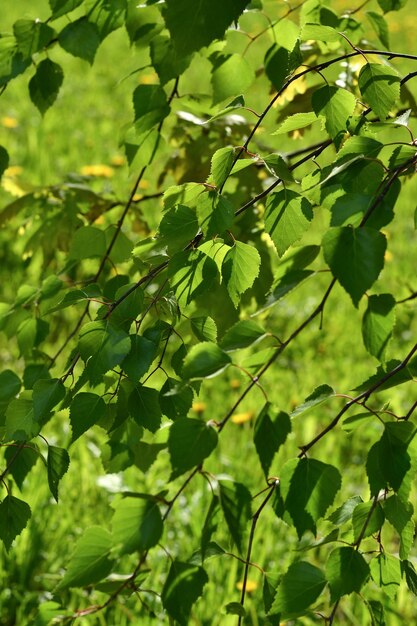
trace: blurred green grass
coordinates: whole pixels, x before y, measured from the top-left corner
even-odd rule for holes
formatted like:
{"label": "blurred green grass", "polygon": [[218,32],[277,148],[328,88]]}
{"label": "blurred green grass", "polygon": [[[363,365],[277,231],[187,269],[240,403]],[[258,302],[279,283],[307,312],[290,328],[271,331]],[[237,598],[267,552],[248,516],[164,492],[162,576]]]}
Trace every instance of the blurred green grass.
{"label": "blurred green grass", "polygon": [[[102,46],[92,69],[85,62],[65,56],[65,82],[58,100],[43,120],[27,97],[27,78],[14,81],[0,98],[0,143],[7,146],[12,157],[11,165],[22,168],[17,180],[19,185],[37,186],[58,183],[70,172],[80,173],[85,165],[105,165],[112,168],[112,178],[100,177],[96,185],[126,198],[131,184],[127,167],[114,165],[121,154],[116,130],[132,119],[131,92],[137,76],[119,80],[148,61],[126,45],[126,38],[116,31]],[[25,483],[25,492],[35,512],[28,529],[16,542],[16,548],[0,563],[0,625],[9,626],[11,614],[16,613],[16,624],[32,624],[40,596],[49,600],[75,541],[86,527],[93,524],[110,525],[113,485],[119,486],[120,474],[103,480],[104,471],[96,451],[103,443],[103,432],[97,427],[74,446],[70,469],[60,485],[60,503],[52,506],[45,482],[45,470],[39,464]],[[269,399],[283,410],[291,410],[321,383],[331,384],[338,393],[348,393],[374,370],[378,363],[363,350],[359,321],[364,310],[354,311],[346,293],[338,287],[326,307],[322,329],[313,321],[313,329],[287,350],[262,382]],[[207,470],[232,475],[250,486],[255,494],[265,483],[252,444],[253,418],[240,425],[230,421],[222,436],[216,458],[207,462]],[[416,275],[408,252],[414,244],[413,218],[417,184],[413,181],[405,185],[397,211],[402,217],[389,226],[389,253],[383,279],[388,291],[401,285],[403,296],[407,295],[407,277]],[[367,486],[363,466],[368,447],[377,436],[371,427],[352,437],[339,430],[318,445],[314,455],[342,467],[347,457],[354,469],[344,479],[343,496],[358,494],[367,497]],[[237,585],[242,576],[242,564],[231,556],[208,561],[210,582],[196,608],[196,624],[218,626],[235,624],[236,618],[222,614],[213,616],[210,609],[240,598]],[[291,550],[296,544],[295,535],[269,511],[260,518],[252,559],[263,567],[284,568],[294,556]],[[190,557],[190,535],[196,536],[192,529],[199,529],[210,500],[209,486],[198,495],[186,491],[169,524],[162,543],[170,546],[182,558]],[[156,622],[147,618],[142,601],[160,611],[159,599],[145,592],[141,599],[133,598],[110,607],[105,613],[77,620],[77,626],[138,624],[145,626]],[[312,311],[318,300],[307,283],[276,308],[270,319],[272,332],[284,337]],[[304,443],[334,416],[343,400],[335,399],[308,416],[294,421],[294,434],[274,463],[271,474]],[[220,418],[215,407],[231,406],[244,385],[245,375],[236,369],[226,377],[203,386],[200,401],[205,404],[204,416],[210,419]],[[137,469],[126,472],[124,485],[130,489],[155,491],[163,487],[168,468],[167,453],[163,452],[157,460],[150,475],[143,475]],[[4,0],[2,29],[8,30],[18,17],[44,17],[48,12],[47,0]],[[393,49],[412,49],[417,18],[410,8],[392,21]],[[395,341],[400,357],[406,352],[410,336],[416,333],[416,316],[411,302],[402,306],[398,316]],[[402,590],[388,623],[395,626],[415,620],[417,611],[411,597]],[[152,571],[150,587],[160,588],[169,562],[163,549],[152,554],[149,565]],[[354,600],[343,603],[342,624],[369,624],[365,607]],[[249,578],[259,586],[247,599],[253,626],[261,623],[259,616],[261,574],[253,567]],[[89,597],[88,591],[74,591],[64,596],[65,606],[71,610],[100,600],[100,596]],[[239,408],[239,412],[255,416],[264,400],[262,392],[256,389]],[[393,393],[380,394],[389,397],[394,410],[411,403],[409,387],[399,388]],[[314,293],[324,291],[329,276],[322,276]],[[283,147],[291,149],[305,144],[302,138]],[[54,48],[50,57],[59,62],[62,53]],[[4,189],[0,194],[0,203],[11,201]],[[126,562],[122,573],[130,572],[134,559]],[[307,618],[296,623],[311,624],[316,620]],[[342,0],[336,4],[348,8],[352,4]],[[161,477],[157,484],[151,484],[155,475]],[[53,442],[55,425],[48,434]],[[228,541],[221,532],[219,542]],[[68,421],[63,413],[61,427]]]}

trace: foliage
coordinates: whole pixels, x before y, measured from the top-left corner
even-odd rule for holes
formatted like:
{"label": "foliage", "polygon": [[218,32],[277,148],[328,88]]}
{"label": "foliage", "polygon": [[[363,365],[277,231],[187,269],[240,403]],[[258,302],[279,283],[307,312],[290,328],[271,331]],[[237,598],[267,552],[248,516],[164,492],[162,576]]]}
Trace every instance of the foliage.
{"label": "foliage", "polygon": [[[417,56],[390,48],[389,12],[407,11],[406,0],[371,0],[338,11],[338,2],[309,0],[295,4],[273,0],[147,0],[50,0],[45,19],[20,18],[13,23],[13,33],[0,35],[0,89],[6,95],[23,81],[32,104],[46,120],[62,99],[72,56],[93,73],[100,51],[112,43],[116,31],[132,46],[130,75],[116,74],[129,87],[131,120],[119,130],[128,170],[119,195],[110,185],[99,186],[95,177],[110,175],[104,165],[28,190],[11,186],[9,164],[14,162],[13,146],[0,146],[0,172],[6,190],[17,195],[0,209],[5,266],[14,272],[13,285],[5,283],[0,318],[5,366],[0,375],[0,431],[2,452],[0,530],[6,560],[23,540],[37,542],[41,507],[29,492],[34,477],[51,492],[43,504],[69,518],[72,534],[59,571],[36,564],[43,587],[32,595],[28,624],[70,623],[91,616],[120,623],[118,605],[145,623],[212,623],[218,613],[241,624],[279,624],[282,619],[333,622],[353,593],[373,624],[384,624],[389,605],[403,584],[416,595],[416,573],[412,562],[414,477],[417,465],[414,380],[417,370],[417,344],[413,344],[413,273],[389,263],[390,239],[400,225],[405,248],[417,221],[403,207],[417,164],[414,134],[417,106],[411,90]],[[85,450],[94,450],[108,475],[121,480],[104,512],[83,525],[74,510],[61,504],[63,484]],[[341,307],[361,335],[362,345],[350,348],[366,366],[360,381],[346,377],[324,381],[319,354],[324,336],[334,337],[333,312]],[[233,595],[202,604],[217,575],[213,562],[221,573],[240,567],[240,599]],[[314,350],[311,388],[293,404],[287,402],[288,370],[299,368]],[[261,564],[263,520],[289,537],[283,560],[269,552]],[[254,613],[247,608],[254,558],[264,580]],[[200,515],[184,529],[180,509],[192,511],[194,497]],[[338,368],[345,357],[336,344],[330,352],[330,368]],[[276,394],[265,387],[274,376],[284,381]],[[244,444],[243,432],[256,412],[249,445]],[[346,321],[336,330],[353,344]],[[13,601],[8,601],[6,623],[15,620]],[[80,485],[84,508],[96,506]],[[241,467],[233,463],[233,448],[240,445]],[[302,149],[288,149],[293,137],[301,137]],[[234,423],[244,427],[230,436]]]}

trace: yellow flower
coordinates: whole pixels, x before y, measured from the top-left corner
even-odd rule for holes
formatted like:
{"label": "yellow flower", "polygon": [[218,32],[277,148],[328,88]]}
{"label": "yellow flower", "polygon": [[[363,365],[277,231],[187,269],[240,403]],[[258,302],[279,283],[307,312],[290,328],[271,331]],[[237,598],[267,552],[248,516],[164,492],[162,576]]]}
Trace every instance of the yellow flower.
{"label": "yellow flower", "polygon": [[147,189],[149,186],[149,182],[146,180],[141,180],[139,183],[139,188],[142,189]]}
{"label": "yellow flower", "polygon": [[239,413],[232,415],[231,420],[234,423],[239,425],[249,421],[253,418],[254,414],[254,412],[253,411],[249,411],[247,412]]}
{"label": "yellow flower", "polygon": [[[254,580],[248,579],[246,582],[246,592],[250,593],[254,591],[258,588],[258,584]],[[243,586],[243,581],[239,581],[236,585],[236,586],[238,590],[242,590]]]}
{"label": "yellow flower", "polygon": [[202,413],[206,410],[207,406],[206,403],[199,401],[195,402],[194,402],[192,406],[193,411],[197,413]]}
{"label": "yellow flower", "polygon": [[23,172],[23,168],[20,166],[12,166],[8,168],[7,168],[4,173],[7,176],[11,178],[14,178],[21,174]]}
{"label": "yellow flower", "polygon": [[115,167],[119,167],[123,166],[126,162],[126,158],[122,155],[114,155],[111,159],[111,165]]}
{"label": "yellow flower", "polygon": [[114,169],[107,165],[99,164],[94,165],[88,165],[84,166],[80,169],[80,173],[84,176],[100,177],[107,178],[111,178],[114,174]]}
{"label": "yellow flower", "polygon": [[140,76],[139,79],[139,83],[144,84],[156,84],[160,81],[155,71],[153,73]]}
{"label": "yellow flower", "polygon": [[384,257],[385,261],[390,262],[393,260],[393,253],[388,250],[386,250]]}
{"label": "yellow flower", "polygon": [[230,387],[233,389],[239,389],[241,385],[240,381],[237,379],[232,379],[230,382]]}
{"label": "yellow flower", "polygon": [[12,129],[16,128],[19,125],[17,120],[13,117],[9,116],[6,116],[1,118],[1,123],[5,128]]}

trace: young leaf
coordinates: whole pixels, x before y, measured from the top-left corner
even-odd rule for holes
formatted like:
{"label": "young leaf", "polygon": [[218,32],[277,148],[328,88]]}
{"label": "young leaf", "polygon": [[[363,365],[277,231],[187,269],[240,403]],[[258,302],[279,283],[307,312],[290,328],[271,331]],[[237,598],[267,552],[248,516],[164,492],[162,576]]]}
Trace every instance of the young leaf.
{"label": "young leaf", "polygon": [[19,19],[13,25],[13,30],[16,40],[18,49],[25,58],[29,58],[36,53],[45,48],[56,35],[55,31],[48,24],[44,23],[39,20]]}
{"label": "young leaf", "polygon": [[86,324],[81,329],[78,347],[81,357],[86,363],[86,372],[91,383],[95,384],[99,382],[104,374],[117,365],[119,365],[131,350],[131,342],[129,336],[123,330],[115,328],[108,322],[104,321],[95,321]]}
{"label": "young leaf", "polygon": [[272,135],[277,135],[289,133],[307,127],[319,120],[314,112],[308,112],[306,113],[296,113],[286,118],[280,125],[277,130],[272,133]]}
{"label": "young leaf", "polygon": [[129,396],[128,404],[129,410],[133,418],[139,426],[142,426],[154,433],[157,431],[160,425],[162,416],[159,400],[159,392],[155,389],[138,384]]}
{"label": "young leaf", "polygon": [[12,476],[20,490],[26,477],[32,468],[36,463],[40,455],[38,448],[35,444],[31,444],[31,446],[26,446],[19,450],[19,454],[16,456],[16,448],[11,446],[6,448],[4,457],[7,464],[10,465],[9,474]]}
{"label": "young leaf", "polygon": [[271,237],[280,257],[293,244],[299,240],[308,228],[313,216],[312,207],[307,199],[296,192],[291,190],[284,190],[270,195],[267,202],[265,214],[265,230]]}
{"label": "young leaf", "polygon": [[222,349],[226,351],[233,351],[251,346],[262,338],[266,336],[265,330],[257,323],[251,320],[241,320],[228,329],[219,344]]}
{"label": "young leaf", "polygon": [[227,178],[230,173],[235,156],[235,151],[233,147],[224,147],[226,148],[221,148],[214,153],[211,162],[211,175],[215,184],[218,188],[222,187]]}
{"label": "young leaf", "polygon": [[371,501],[359,503],[355,508],[352,515],[352,523],[354,534],[354,541],[357,541],[361,537],[368,537],[379,531],[384,523],[385,517],[382,508],[379,503],[375,508],[372,499]]}
{"label": "young leaf", "polygon": [[216,104],[226,99],[246,92],[248,88],[252,83],[255,77],[254,71],[248,61],[241,54],[232,54],[228,55],[220,54],[214,54],[213,59],[212,84],[213,88],[213,104]]}
{"label": "young leaf", "polygon": [[368,306],[363,318],[362,325],[362,334],[365,346],[368,352],[380,360],[384,361],[387,348],[391,338],[395,322],[395,298],[390,294],[370,295],[368,302]]}
{"label": "young leaf", "polygon": [[217,446],[218,438],[216,430],[210,425],[199,419],[183,418],[179,418],[172,425],[169,432],[168,446],[172,469],[171,480],[192,469],[200,465],[204,459],[208,457]]}
{"label": "young leaf", "polygon": [[31,509],[27,503],[11,495],[7,495],[0,504],[0,538],[3,542],[7,551],[9,550],[13,541],[23,530],[26,526],[31,516]]}
{"label": "young leaf", "polygon": [[295,525],[299,539],[308,530],[316,535],[316,522],[325,515],[327,510],[332,503],[341,486],[341,476],[336,467],[314,459],[303,458],[301,459],[293,459],[287,462],[282,469],[281,474],[280,487],[281,497],[285,508],[284,519]]}
{"label": "young leaf", "polygon": [[225,369],[231,362],[229,355],[219,348],[217,344],[210,342],[202,342],[192,347],[185,358],[182,370],[183,377],[187,379],[198,378],[205,378],[215,376]]}
{"label": "young leaf", "polygon": [[92,65],[94,61],[95,55],[100,42],[100,37],[98,29],[96,25],[88,20],[85,16],[67,24],[59,35],[59,43],[64,50],[74,56],[79,57],[87,61]]}
{"label": "young leaf", "polygon": [[169,114],[170,110],[165,92],[160,85],[138,85],[133,93],[133,101],[135,117],[135,128],[138,134],[142,134],[150,130],[156,126]]}
{"label": "young leaf", "polygon": [[318,387],[305,399],[303,403],[297,406],[291,413],[291,419],[301,414],[309,411],[318,405],[322,403],[335,396],[335,391],[329,385],[323,384]]}
{"label": "young leaf", "polygon": [[159,225],[159,233],[162,240],[167,245],[169,254],[173,254],[185,248],[189,241],[191,241],[197,233],[199,225],[195,210],[179,203],[165,213]]}
{"label": "young leaf", "polygon": [[363,556],[356,550],[352,547],[340,547],[332,551],[326,563],[326,577],[329,583],[331,595],[331,602],[333,603],[343,596],[355,592],[359,593],[363,585],[369,577],[369,567]]}
{"label": "young leaf", "polygon": [[163,525],[161,513],[159,507],[155,501],[151,499],[136,497],[124,497],[113,505],[115,511],[112,520],[112,532],[115,545],[119,546],[118,555],[131,554],[136,551],[142,552],[151,548],[159,542],[163,531]]}
{"label": "young leaf", "polygon": [[48,447],[47,468],[49,489],[57,502],[58,500],[58,486],[61,479],[67,471],[69,466],[70,460],[68,453],[65,449],[49,445]]}
{"label": "young leaf", "polygon": [[51,61],[50,59],[44,59],[37,67],[36,72],[29,82],[29,90],[31,99],[42,115],[53,105],[57,97],[64,78],[63,72],[60,65]]}
{"label": "young leaf", "polygon": [[167,0],[164,18],[175,48],[180,56],[185,56],[209,44],[216,39],[221,39],[227,27],[240,16],[248,3],[248,0],[212,0],[209,4],[203,0]]}
{"label": "young leaf", "polygon": [[242,552],[243,544],[243,537],[247,527],[248,521],[251,517],[251,495],[246,486],[237,482],[226,480],[220,480],[218,483],[218,492],[219,502],[231,536],[239,551]]}
{"label": "young leaf", "polygon": [[361,298],[377,279],[384,265],[384,258],[386,247],[386,239],[383,234],[367,227],[356,228],[348,227],[332,228],[328,230],[323,239],[324,256],[333,274],[351,297],[354,304],[357,307]]}
{"label": "young leaf", "polygon": [[190,319],[191,327],[195,335],[200,342],[208,341],[216,343],[217,337],[217,327],[215,321],[211,317],[207,316],[200,316],[198,317],[193,317]]}
{"label": "young leaf", "polygon": [[82,536],[77,542],[73,553],[70,559],[67,570],[62,580],[58,585],[57,590],[75,587],[84,587],[96,583],[106,577],[111,571],[114,563],[110,557],[110,553],[113,546],[113,539],[110,533],[104,528],[97,526],[92,526],[86,530]]}
{"label": "young leaf", "polygon": [[106,412],[106,405],[102,397],[96,394],[90,393],[80,393],[75,396],[70,405],[70,419],[72,431],[72,443],[81,436],[81,435],[103,418]]}
{"label": "young leaf", "polygon": [[272,174],[274,176],[286,182],[294,182],[294,178],[288,163],[282,155],[273,153],[262,158],[267,168]]}
{"label": "young leaf", "polygon": [[389,523],[393,526],[400,536],[401,543],[400,544],[399,555],[402,560],[408,558],[409,553],[413,544],[415,528],[413,517],[414,508],[411,502],[404,502],[395,494],[384,501],[383,508],[385,516]]}
{"label": "young leaf", "polygon": [[271,614],[279,613],[282,619],[294,618],[299,615],[303,615],[308,607],[312,605],[317,599],[326,585],[327,581],[322,571],[318,568],[305,561],[300,561],[292,563],[282,578],[278,587],[275,599],[270,610]]}
{"label": "young leaf", "polygon": [[364,99],[371,107],[380,120],[384,121],[400,95],[400,78],[395,70],[386,65],[371,63],[367,63],[362,68],[359,75],[359,87]]}
{"label": "young leaf", "polygon": [[289,415],[282,411],[274,411],[268,402],[258,416],[255,424],[254,433],[254,442],[259,459],[266,478],[268,477],[269,470],[275,455],[286,440],[288,435],[291,431],[291,423]]}
{"label": "young leaf", "polygon": [[222,275],[227,287],[228,292],[235,307],[237,308],[239,304],[241,295],[251,287],[259,273],[261,259],[257,250],[253,246],[235,240],[234,246],[225,255],[222,267]]}
{"label": "young leaf", "polygon": [[356,104],[356,100],[353,94],[344,89],[329,85],[327,85],[313,92],[312,101],[312,107],[317,116],[324,116],[326,128],[330,136],[334,141],[337,149],[339,147],[344,135],[347,131],[347,120],[353,114]]}
{"label": "young leaf", "polygon": [[333,28],[329,26],[320,24],[308,23],[303,26],[301,33],[301,37],[303,41],[316,40],[326,42],[333,42],[340,41],[341,35]]}
{"label": "young leaf", "polygon": [[34,415],[34,419],[42,425],[46,423],[50,416],[52,409],[64,399],[66,393],[64,384],[58,379],[52,379],[48,380],[40,380],[36,381],[33,387],[33,395],[32,395]]}
{"label": "young leaf", "polygon": [[131,344],[131,348],[129,352],[122,362],[123,371],[136,383],[149,369],[156,356],[158,349],[158,345],[152,341],[141,335],[132,334],[134,335],[130,335]]}
{"label": "young leaf", "polygon": [[202,594],[204,586],[208,581],[208,577],[204,569],[197,565],[174,560],[171,565],[167,578],[163,587],[161,597],[163,606],[170,616],[177,621],[180,626],[188,626],[192,606]]}
{"label": "young leaf", "polygon": [[200,195],[197,201],[196,211],[197,211],[198,222],[203,233],[207,237],[213,237],[221,234],[232,226],[234,218],[234,209],[232,204],[224,197],[220,195],[215,191],[210,191]]}
{"label": "young leaf", "polygon": [[402,577],[401,566],[401,561],[390,554],[382,553],[370,560],[370,570],[372,578],[377,585],[381,588],[381,590],[393,600],[394,600],[399,589]]}

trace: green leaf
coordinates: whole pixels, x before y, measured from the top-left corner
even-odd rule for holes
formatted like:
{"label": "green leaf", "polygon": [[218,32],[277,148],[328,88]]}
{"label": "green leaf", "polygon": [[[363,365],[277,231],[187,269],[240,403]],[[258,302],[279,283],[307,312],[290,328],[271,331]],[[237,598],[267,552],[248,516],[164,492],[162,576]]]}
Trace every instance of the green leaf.
{"label": "green leaf", "polygon": [[342,525],[352,519],[352,514],[357,505],[362,502],[362,498],[359,496],[354,496],[350,498],[334,511],[327,519],[332,523],[338,526]]}
{"label": "green leaf", "polygon": [[237,615],[243,617],[247,616],[246,615],[246,611],[244,607],[238,602],[228,602],[230,603],[226,604],[224,608],[227,615]]}
{"label": "green leaf", "polygon": [[384,17],[380,14],[376,12],[372,11],[367,11],[365,14],[369,21],[377,36],[385,48],[390,49],[389,30],[388,25]]}
{"label": "green leaf", "polygon": [[40,427],[37,421],[34,420],[33,405],[32,400],[21,395],[20,397],[11,401],[7,408],[5,416],[5,441],[26,441],[31,439],[38,434]]}
{"label": "green leaf", "polygon": [[50,601],[42,602],[39,606],[38,612],[36,615],[35,619],[32,623],[32,626],[48,626],[68,615],[68,612],[64,609],[56,602]]}
{"label": "green leaf", "polygon": [[107,576],[111,571],[114,563],[110,557],[110,553],[113,546],[113,539],[110,533],[104,528],[97,526],[93,526],[87,529],[82,536],[77,542],[73,553],[70,559],[67,570],[62,580],[58,585],[57,590],[75,587],[84,587],[98,582]]}
{"label": "green leaf", "polygon": [[367,227],[356,228],[348,227],[332,228],[328,230],[323,239],[324,256],[333,274],[351,297],[354,304],[357,307],[361,298],[377,279],[384,265],[384,258],[386,247],[386,239],[383,234]]}
{"label": "green leaf", "polygon": [[380,120],[384,121],[400,95],[400,78],[395,70],[386,65],[372,63],[368,63],[361,68],[358,81],[361,94],[365,100],[371,107]]}
{"label": "green leaf", "polygon": [[92,226],[83,226],[76,230],[72,239],[69,255],[70,259],[80,260],[95,257],[102,257],[106,252],[106,239],[104,231]]}
{"label": "green leaf", "polygon": [[266,478],[268,478],[269,471],[273,460],[280,447],[284,444],[291,430],[291,423],[290,418],[286,412],[274,410],[270,403],[266,403],[257,418],[254,430],[254,444],[263,470]]}
{"label": "green leaf", "polygon": [[301,37],[303,41],[311,40],[318,41],[329,42],[333,42],[340,41],[341,35],[332,27],[320,24],[306,23],[303,27],[301,33]]}
{"label": "green leaf", "polygon": [[271,154],[262,158],[267,168],[270,172],[274,176],[286,182],[294,182],[294,178],[292,173],[286,160],[279,154]]}
{"label": "green leaf", "polygon": [[333,603],[343,596],[355,592],[359,593],[363,585],[369,577],[369,566],[363,557],[358,551],[351,547],[340,547],[332,551],[326,563],[326,576],[329,583],[331,595],[331,602]]}
{"label": "green leaf", "polygon": [[137,0],[128,0],[128,4],[125,25],[131,44],[135,44],[139,48],[148,48],[149,44],[156,35],[163,29],[163,25],[160,12],[157,7],[151,6],[147,6],[143,4],[138,5]]}
{"label": "green leaf", "polygon": [[133,91],[133,100],[135,119],[135,128],[138,134],[142,134],[158,125],[169,114],[170,109],[165,92],[160,85],[140,85]]}
{"label": "green leaf", "polygon": [[339,147],[344,135],[347,131],[347,120],[353,114],[356,104],[355,96],[347,90],[330,85],[327,85],[313,92],[312,101],[312,107],[317,116],[324,116],[326,129],[335,143],[336,147]]}
{"label": "green leaf", "polygon": [[127,0],[90,0],[86,7],[88,13],[89,21],[95,24],[98,29],[101,41],[105,39],[109,34],[124,25],[127,6]]}
{"label": "green leaf", "polygon": [[213,89],[213,104],[216,104],[226,99],[246,92],[254,80],[255,76],[253,69],[246,59],[239,54],[224,55],[222,54],[216,54],[213,59],[212,83]]}
{"label": "green leaf", "polygon": [[385,423],[385,430],[380,440],[371,447],[368,454],[366,468],[372,496],[376,496],[380,490],[390,488],[394,490],[403,501],[407,501],[413,478],[417,469],[417,443],[414,424],[405,421]]}
{"label": "green leaf", "polygon": [[171,420],[175,420],[186,416],[191,408],[194,396],[192,388],[183,382],[169,377],[161,388],[159,399],[162,412]]}
{"label": "green leaf", "polygon": [[167,0],[164,18],[175,48],[180,56],[185,56],[209,44],[216,39],[221,39],[225,32],[226,28],[238,19],[248,3],[248,0],[213,0],[209,3],[204,0]]}
{"label": "green leaf", "polygon": [[399,10],[405,6],[408,0],[377,0],[379,5],[384,12],[385,13],[389,12],[390,11],[395,11]]}
{"label": "green leaf", "polygon": [[254,344],[262,338],[266,336],[266,331],[257,323],[251,320],[241,320],[228,329],[219,344],[222,349],[226,351],[232,351],[248,347]]}
{"label": "green leaf", "polygon": [[13,30],[16,40],[18,49],[25,58],[30,58],[34,54],[46,47],[56,35],[54,29],[39,20],[19,19],[13,25]]}
{"label": "green leaf", "polygon": [[96,321],[85,324],[81,329],[78,347],[81,357],[86,362],[86,372],[90,381],[94,384],[99,382],[104,374],[111,369],[120,364],[131,350],[131,342],[129,336],[123,330],[115,328],[106,321]]}
{"label": "green leaf", "polygon": [[309,112],[305,113],[296,113],[286,118],[280,125],[276,131],[271,134],[273,135],[277,135],[289,133],[309,126],[315,122],[317,122],[317,115],[313,112]]}
{"label": "green leaf", "polygon": [[100,43],[100,37],[97,25],[89,21],[87,17],[82,17],[66,25],[59,35],[59,43],[64,50],[74,56],[79,57],[87,61],[92,65],[93,64],[96,52]]}
{"label": "green leaf", "polygon": [[164,35],[158,35],[151,40],[150,45],[150,52],[152,63],[160,79],[161,85],[164,85],[173,79],[183,74],[191,62],[192,56],[190,55],[183,57],[179,55],[170,38]]}
{"label": "green leaf", "polygon": [[323,384],[318,387],[305,399],[303,403],[297,406],[290,414],[292,418],[296,417],[301,414],[309,411],[318,405],[322,403],[335,396],[335,391],[329,385]]}
{"label": "green leaf", "polygon": [[143,290],[136,288],[135,284],[122,285],[116,292],[114,300],[119,301],[120,298],[124,298],[121,302],[111,313],[110,317],[112,325],[125,331],[128,332],[133,322],[137,319],[144,308],[144,299],[145,295]]}
{"label": "green leaf", "polygon": [[287,249],[296,242],[299,241],[304,233],[308,228],[313,217],[312,207],[308,200],[296,192],[291,190],[283,190],[269,196],[266,206],[265,215],[265,230],[270,235],[279,255],[282,256]]}
{"label": "green leaf", "polygon": [[22,355],[29,356],[34,348],[44,341],[49,331],[49,324],[45,320],[38,318],[27,318],[19,326],[17,330],[17,338],[19,347]]}
{"label": "green leaf", "polygon": [[11,370],[7,369],[0,372],[0,403],[6,402],[13,398],[17,395],[20,390],[21,386],[21,382],[18,376]]}
{"label": "green leaf", "polygon": [[322,571],[318,568],[305,561],[300,561],[292,563],[282,578],[278,587],[275,599],[270,610],[271,614],[279,613],[283,620],[305,614],[306,609],[314,603],[320,595],[327,583],[326,579]]}
{"label": "green leaf", "polygon": [[239,304],[241,295],[247,291],[253,284],[259,274],[261,259],[259,254],[255,247],[239,241],[235,241],[234,245],[227,253],[224,258],[222,266],[222,275],[225,282],[230,297],[236,309]]}
{"label": "green leaf", "polygon": [[386,626],[384,607],[381,602],[377,601],[370,601],[366,603],[369,610],[372,622],[372,626]]}
{"label": "green leaf", "polygon": [[383,502],[383,508],[386,518],[399,534],[401,542],[400,544],[399,555],[402,560],[408,558],[414,539],[415,526],[413,518],[414,507],[410,502],[405,502],[399,498],[395,493]]}
{"label": "green leaf", "polygon": [[218,492],[219,502],[228,528],[231,536],[239,551],[242,552],[243,546],[243,538],[251,516],[251,495],[246,486],[240,483],[229,480],[220,480],[218,483]]}
{"label": "green leaf", "polygon": [[52,12],[53,19],[56,19],[61,16],[72,11],[75,8],[81,4],[85,0],[49,0],[49,4],[51,8]]}
{"label": "green leaf", "polygon": [[200,378],[206,378],[214,376],[222,372],[231,362],[231,357],[216,344],[211,342],[201,342],[191,348],[185,358],[182,370],[182,374],[185,379]]}
{"label": "green leaf", "polygon": [[368,300],[368,306],[363,318],[362,325],[362,334],[365,346],[368,352],[380,360],[384,361],[387,348],[391,338],[395,322],[395,298],[390,294],[371,295]]}
{"label": "green leaf", "polygon": [[211,175],[217,187],[221,188],[229,175],[235,158],[235,149],[232,147],[224,147],[226,148],[221,148],[215,152],[211,160]]}
{"label": "green leaf", "polygon": [[289,71],[290,51],[285,47],[275,43],[266,52],[264,61],[265,73],[276,90],[279,91],[283,85],[288,75]]}
{"label": "green leaf", "polygon": [[370,560],[370,570],[373,581],[382,589],[385,594],[387,594],[393,601],[399,589],[402,577],[401,566],[401,561],[390,554],[382,553]]}
{"label": "green leaf", "polygon": [[46,423],[50,416],[52,409],[64,399],[66,391],[64,385],[60,379],[50,379],[46,380],[40,380],[36,381],[33,387],[33,395],[32,395],[34,415],[35,420],[42,425]]}
{"label": "green leaf", "polygon": [[191,327],[195,335],[200,342],[208,341],[216,343],[217,338],[217,327],[215,321],[211,317],[207,316],[191,317],[190,319]]}
{"label": "green leaf", "polygon": [[160,426],[162,415],[159,400],[159,392],[155,389],[138,384],[129,396],[128,404],[130,412],[133,418],[139,426],[142,426],[152,432],[156,432]]}
{"label": "green leaf", "polygon": [[106,405],[102,397],[96,394],[86,392],[77,394],[72,401],[70,407],[70,419],[72,431],[72,443],[81,436],[81,435],[103,418],[106,412]]}
{"label": "green leaf", "polygon": [[113,505],[115,512],[112,519],[112,532],[115,545],[119,545],[118,555],[131,554],[137,551],[142,552],[151,548],[157,544],[162,536],[163,528],[162,516],[159,507],[155,501],[151,499],[136,497],[124,497]]}
{"label": "green leaf", "polygon": [[18,51],[16,42],[13,36],[3,36],[0,39],[0,87],[2,87],[15,77],[24,72],[31,62],[31,58],[26,58]]}
{"label": "green leaf", "polygon": [[217,446],[218,436],[214,427],[206,423],[202,420],[183,417],[176,420],[171,427],[169,432],[168,447],[172,469],[171,480],[192,469],[201,464],[205,458],[207,458]]}
{"label": "green leaf", "polygon": [[137,382],[149,369],[158,352],[158,347],[156,343],[140,335],[130,335],[131,344],[131,348],[129,352],[122,362],[122,366],[123,370],[133,381]]}
{"label": "green leaf", "polygon": [[32,443],[32,446],[26,446],[18,450],[20,451],[16,455],[17,449],[13,446],[7,447],[4,456],[6,462],[9,467],[9,473],[13,478],[20,490],[22,490],[22,486],[25,479],[34,465],[35,465],[40,455],[39,451],[36,445]]}
{"label": "green leaf", "polygon": [[406,580],[409,590],[415,595],[417,595],[417,573],[412,562],[407,560],[401,562],[402,570]]}
{"label": "green leaf", "polygon": [[0,538],[3,542],[7,551],[9,550],[13,541],[23,530],[26,526],[31,516],[31,509],[27,503],[11,495],[7,495],[0,504]]}
{"label": "green leaf", "polygon": [[199,226],[195,210],[181,204],[179,204],[166,212],[161,221],[159,227],[160,236],[164,243],[166,242],[169,254],[172,254],[181,250],[194,238],[198,231]]}
{"label": "green leaf", "polygon": [[368,537],[376,533],[381,529],[385,519],[384,513],[380,504],[378,503],[375,507],[372,499],[371,501],[359,503],[355,508],[352,515],[352,523],[354,534],[354,541],[357,541],[361,537]]}
{"label": "green leaf", "polygon": [[42,115],[52,106],[56,99],[63,81],[64,76],[61,66],[48,59],[44,59],[37,67],[36,72],[29,82],[29,91],[31,99]]}
{"label": "green leaf", "polygon": [[218,274],[217,266],[215,262],[200,250],[193,250],[176,253],[169,262],[168,272],[171,286],[175,291],[176,297],[180,306],[184,304],[187,305],[195,298],[211,288]]}
{"label": "green leaf", "polygon": [[325,515],[327,510],[332,503],[341,486],[341,475],[335,467],[314,459],[304,458],[300,459],[292,459],[285,464],[281,472],[280,485],[281,495],[285,509],[284,519],[295,526],[299,539],[308,529],[316,535],[316,522]]}
{"label": "green leaf", "polygon": [[9,156],[7,151],[4,147],[0,145],[0,181],[4,172],[5,172],[9,165]]}
{"label": "green leaf", "polygon": [[171,565],[167,578],[163,587],[161,597],[163,606],[170,616],[178,622],[180,626],[188,626],[192,606],[202,594],[204,586],[208,581],[208,577],[204,569],[197,565],[174,560]]}
{"label": "green leaf", "polygon": [[209,191],[200,195],[197,201],[197,208],[196,206],[198,221],[201,229],[205,237],[213,237],[221,234],[232,226],[234,218],[234,208],[230,201],[215,191]]}
{"label": "green leaf", "polygon": [[48,482],[50,490],[54,498],[58,503],[58,488],[59,482],[68,470],[70,459],[68,453],[65,449],[48,445],[48,451],[47,464]]}

